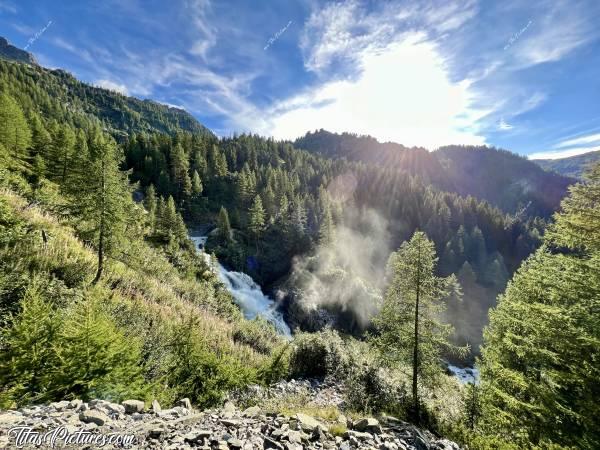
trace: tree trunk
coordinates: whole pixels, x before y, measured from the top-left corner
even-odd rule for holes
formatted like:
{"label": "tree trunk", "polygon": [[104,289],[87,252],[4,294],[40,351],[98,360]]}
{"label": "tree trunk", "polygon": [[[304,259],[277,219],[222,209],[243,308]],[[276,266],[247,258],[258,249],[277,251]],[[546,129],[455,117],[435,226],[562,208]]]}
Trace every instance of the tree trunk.
{"label": "tree trunk", "polygon": [[98,254],[98,265],[97,272],[92,284],[96,284],[100,279],[102,275],[103,270],[104,256],[105,222],[106,194],[105,172],[104,159],[102,162],[102,176],[101,195],[100,218],[99,231]]}
{"label": "tree trunk", "polygon": [[419,359],[418,355],[419,337],[419,312],[420,290],[420,280],[421,262],[420,247],[419,245],[417,266],[416,287],[416,301],[415,308],[414,337],[413,360],[412,389],[413,400],[414,418],[415,423],[419,425],[420,419],[420,413],[418,393],[418,377]]}

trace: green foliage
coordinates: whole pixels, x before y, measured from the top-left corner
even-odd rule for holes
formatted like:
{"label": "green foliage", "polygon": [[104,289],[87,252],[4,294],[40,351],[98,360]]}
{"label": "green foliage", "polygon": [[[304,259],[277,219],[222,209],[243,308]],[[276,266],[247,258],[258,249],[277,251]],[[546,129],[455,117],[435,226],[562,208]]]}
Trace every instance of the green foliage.
{"label": "green foliage", "polygon": [[293,377],[321,377],[330,376],[334,377],[341,376],[347,371],[352,362],[349,354],[345,349],[345,344],[343,340],[335,330],[327,330],[317,333],[300,333],[296,334],[293,345],[290,361],[290,372]]}
{"label": "green foliage", "polygon": [[442,278],[435,276],[435,267],[437,260],[433,243],[421,232],[416,232],[410,241],[403,244],[398,251],[390,256],[389,267],[391,281],[387,289],[382,310],[374,320],[377,333],[372,342],[378,348],[384,362],[391,365],[400,363],[412,365],[412,390],[415,420],[419,421],[419,404],[418,385],[420,379],[426,382],[434,378],[441,370],[441,351],[452,349],[449,339],[452,332],[452,326],[439,322],[439,317],[444,309],[443,300],[458,289],[455,277]]}
{"label": "green foliage", "polygon": [[596,399],[599,393],[597,380],[600,376],[600,329],[597,315],[600,296],[600,247],[598,243],[600,169],[596,167],[589,182],[572,187],[546,238],[546,244],[525,262],[509,284],[506,291],[499,299],[498,307],[490,312],[490,324],[484,334],[485,341],[481,365],[484,429],[492,433],[522,442],[540,443],[545,441],[561,445],[576,445],[582,448],[593,448],[600,440],[596,420],[600,412]]}
{"label": "green foliage", "polygon": [[132,396],[143,396],[144,391],[140,365],[140,349],[137,340],[131,336],[127,337],[116,328],[112,320],[101,308],[102,298],[99,291],[92,291],[78,302],[72,304],[65,310],[59,310],[49,301],[45,299],[39,282],[33,282],[27,290],[21,302],[21,309],[10,327],[3,329],[5,348],[0,354],[2,362],[2,401],[6,405],[74,398],[108,398],[118,400]]}
{"label": "green foliage", "polygon": [[0,92],[0,125],[0,145],[3,145],[8,151],[10,156],[14,161],[26,158],[28,149],[31,142],[31,132],[20,105],[9,95],[5,92]]}
{"label": "green foliage", "polygon": [[173,392],[179,397],[186,396],[190,398],[192,402],[202,407],[214,406],[223,400],[225,393],[229,390],[242,387],[255,379],[256,373],[244,362],[238,360],[230,354],[218,353],[211,349],[209,343],[203,335],[198,332],[196,320],[192,316],[182,324],[173,328],[171,338],[172,355],[166,374],[166,381]]}

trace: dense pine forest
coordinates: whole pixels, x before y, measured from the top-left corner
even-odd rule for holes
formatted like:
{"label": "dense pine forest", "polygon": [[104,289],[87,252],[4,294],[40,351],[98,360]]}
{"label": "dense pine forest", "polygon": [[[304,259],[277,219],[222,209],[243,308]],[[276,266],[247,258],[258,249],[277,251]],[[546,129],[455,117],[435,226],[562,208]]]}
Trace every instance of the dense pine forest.
{"label": "dense pine forest", "polygon": [[[508,151],[485,147],[445,147],[434,151],[379,143],[371,137],[314,132],[292,143],[248,134],[219,138],[182,110],[86,85],[64,71],[0,59],[0,407],[7,408],[72,398],[157,399],[168,405],[185,396],[204,407],[220,404],[230,391],[293,377],[328,377],[345,387],[347,411],[393,414],[456,440],[471,449],[596,448],[600,442],[597,426],[600,367],[600,166],[594,166],[580,182],[551,173]],[[248,274],[275,298],[294,334],[283,338],[265,319],[246,320],[218,276],[218,264]],[[445,372],[445,361],[475,362],[481,370],[480,382],[462,385]],[[206,249],[212,258],[204,259],[188,236],[196,228],[208,234]]]}

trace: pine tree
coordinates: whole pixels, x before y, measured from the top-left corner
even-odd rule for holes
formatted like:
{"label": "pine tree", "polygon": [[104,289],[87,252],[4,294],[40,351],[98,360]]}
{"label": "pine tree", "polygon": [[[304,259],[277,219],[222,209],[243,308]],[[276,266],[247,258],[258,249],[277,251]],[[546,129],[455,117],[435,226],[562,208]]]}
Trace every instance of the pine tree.
{"label": "pine tree", "polygon": [[497,307],[490,312],[490,323],[484,333],[481,367],[483,421],[488,432],[497,433],[523,445],[551,443],[582,448],[594,448],[600,440],[597,418],[600,414],[598,381],[600,377],[600,318],[598,310],[600,295],[600,247],[598,243],[600,222],[600,164],[592,171],[590,181],[570,187],[570,196],[562,202],[562,212],[555,214],[555,223],[549,227],[543,246],[523,264],[510,282],[504,294],[500,296]]}
{"label": "pine tree", "polygon": [[176,186],[176,195],[179,200],[190,197],[192,193],[192,182],[189,176],[189,162],[181,144],[177,144],[173,150],[171,158],[172,162],[172,179]]}
{"label": "pine tree", "polygon": [[418,423],[420,419],[420,399],[418,389],[420,381],[429,381],[441,372],[441,351],[453,348],[448,340],[452,332],[452,326],[439,322],[438,318],[444,309],[443,300],[456,290],[457,283],[454,277],[440,278],[435,275],[435,268],[437,261],[434,245],[423,232],[415,232],[410,241],[403,243],[399,250],[390,256],[388,268],[391,278],[381,311],[374,321],[378,334],[374,341],[384,360],[387,364],[402,363],[409,364],[412,368],[412,380],[413,414],[414,420]]}
{"label": "pine tree", "polygon": [[93,241],[97,249],[98,265],[94,283],[98,282],[103,273],[105,259],[116,247],[117,242],[124,236],[124,227],[128,210],[133,207],[130,189],[126,175],[118,169],[122,158],[121,153],[112,139],[101,135],[99,131],[95,130],[90,138],[89,152],[91,157],[86,170],[73,184],[78,188],[71,195],[71,204],[74,211],[84,219],[84,234]]}
{"label": "pine tree", "polygon": [[219,231],[219,235],[222,241],[227,243],[231,241],[232,237],[232,232],[231,228],[228,214],[226,209],[222,206],[219,212],[217,222],[217,226]]}
{"label": "pine tree", "polygon": [[249,226],[250,230],[257,241],[265,227],[265,215],[260,196],[257,195],[254,200],[253,204],[249,211],[250,221]]}
{"label": "pine tree", "polygon": [[31,132],[22,110],[18,103],[8,94],[0,92],[0,142],[9,152],[10,157],[13,163],[20,164],[27,156],[27,150],[30,146],[31,142]]}
{"label": "pine tree", "polygon": [[333,220],[330,207],[326,203],[325,207],[319,230],[319,245],[328,245],[332,243],[334,239],[334,227]]}
{"label": "pine tree", "polygon": [[140,363],[141,359],[140,344],[134,336],[126,336],[114,325],[114,321],[103,309],[104,300],[100,290],[92,289],[85,297],[70,307],[61,330],[60,345],[56,349],[58,358],[61,362],[60,370],[55,373],[52,385],[52,390],[56,398],[80,398],[84,400],[96,398],[110,398],[118,401],[131,396],[138,396],[144,392]]}
{"label": "pine tree", "polygon": [[68,172],[71,167],[75,143],[75,135],[68,125],[63,125],[58,127],[56,134],[53,137],[51,148],[50,169],[52,179],[64,185],[66,182]]}
{"label": "pine tree", "polygon": [[14,403],[24,404],[30,402],[41,402],[48,399],[48,392],[51,382],[50,376],[53,371],[57,361],[53,351],[53,345],[60,326],[60,321],[51,304],[44,299],[36,280],[33,280],[27,289],[20,303],[21,311],[10,327],[2,330],[3,351],[0,352],[0,404],[5,403],[8,408]]}
{"label": "pine tree", "polygon": [[195,196],[199,196],[201,195],[203,190],[203,186],[199,175],[197,171],[195,170],[193,171],[192,180],[192,194]]}
{"label": "pine tree", "polygon": [[150,184],[146,190],[145,205],[147,212],[148,210],[149,223],[151,232],[155,231],[156,226],[157,206],[158,208],[156,194],[153,184]]}

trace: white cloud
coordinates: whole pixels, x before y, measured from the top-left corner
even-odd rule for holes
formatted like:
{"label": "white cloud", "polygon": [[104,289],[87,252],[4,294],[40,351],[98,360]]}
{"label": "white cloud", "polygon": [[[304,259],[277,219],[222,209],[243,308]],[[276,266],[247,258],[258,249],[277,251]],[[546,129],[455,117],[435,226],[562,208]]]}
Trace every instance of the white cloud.
{"label": "white cloud", "polygon": [[511,125],[508,123],[502,118],[499,123],[498,125],[498,129],[505,131],[506,130],[510,130],[514,128],[513,125]]}
{"label": "white cloud", "polygon": [[579,145],[584,144],[596,143],[600,141],[600,133],[596,134],[593,134],[572,139],[562,141],[555,146],[557,148],[563,148],[575,146]]}
{"label": "white cloud", "polygon": [[327,82],[311,92],[301,94],[275,106],[270,114],[269,129],[264,131],[278,138],[296,138],[309,130],[323,128],[337,132],[348,131],[373,135],[379,139],[400,142],[406,145],[418,145],[432,149],[445,144],[485,144],[485,139],[471,126],[488,112],[475,110],[471,106],[470,84],[468,80],[457,82],[450,81],[444,66],[444,62],[434,43],[425,41],[423,34],[415,33],[376,52],[363,52],[359,55],[362,72],[355,80],[340,80]]}
{"label": "white cloud", "polygon": [[539,152],[529,155],[529,159],[556,159],[565,158],[582,154],[594,151],[600,150],[600,147],[576,147],[571,149],[563,150],[554,150],[543,152]]}
{"label": "white cloud", "polygon": [[99,87],[120,93],[124,95],[128,95],[129,93],[127,88],[124,84],[120,84],[107,79],[99,79],[101,80],[97,80],[95,84]]}

